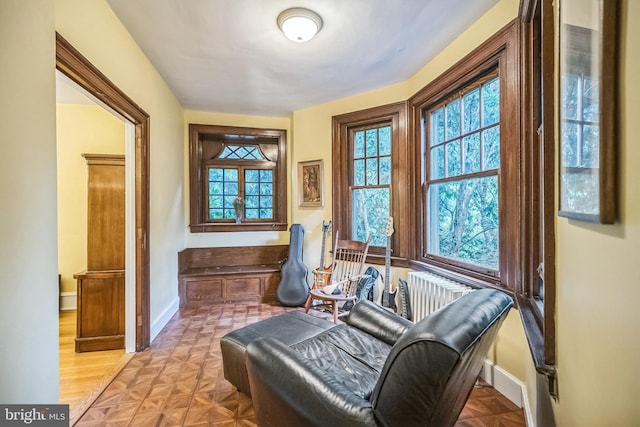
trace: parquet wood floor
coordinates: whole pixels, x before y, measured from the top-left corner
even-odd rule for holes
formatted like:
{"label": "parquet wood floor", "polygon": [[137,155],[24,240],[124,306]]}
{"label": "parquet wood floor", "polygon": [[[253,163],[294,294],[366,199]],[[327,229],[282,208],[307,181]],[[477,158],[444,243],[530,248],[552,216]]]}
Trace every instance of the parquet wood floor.
{"label": "parquet wood floor", "polygon": [[[241,427],[257,426],[250,398],[239,392],[223,377],[220,338],[231,331],[263,319],[296,309],[260,304],[226,304],[195,308],[181,309],[169,322],[146,351],[137,353],[78,421],[75,426],[200,426]],[[456,427],[525,427],[523,412],[488,385],[474,390],[457,423]],[[312,310],[310,314],[326,318],[330,315]]]}

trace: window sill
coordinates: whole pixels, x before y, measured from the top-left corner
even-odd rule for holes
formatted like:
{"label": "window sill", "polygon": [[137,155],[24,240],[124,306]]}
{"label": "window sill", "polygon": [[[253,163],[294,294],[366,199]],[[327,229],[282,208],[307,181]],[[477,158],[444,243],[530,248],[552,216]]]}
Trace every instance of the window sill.
{"label": "window sill", "polygon": [[223,232],[243,232],[266,231],[287,231],[288,223],[266,223],[244,222],[239,224],[233,223],[213,223],[191,224],[190,229],[191,233]]}
{"label": "window sill", "polygon": [[521,317],[522,322],[533,360],[534,365],[537,372],[547,377],[550,396],[557,397],[556,380],[556,370],[555,365],[547,364],[545,360],[544,349],[544,339],[542,321],[539,310],[535,301],[520,295],[516,295],[516,305]]}
{"label": "window sill", "polygon": [[474,288],[491,288],[500,290],[507,293],[509,296],[513,297],[513,291],[500,285],[499,280],[492,276],[487,276],[468,271],[464,271],[454,266],[449,266],[447,269],[433,263],[427,263],[423,261],[411,260],[409,263],[409,267],[418,271],[428,271]]}
{"label": "window sill", "polygon": [[[373,253],[369,252],[365,261],[367,264],[380,265],[386,265],[386,255],[382,254]],[[392,256],[390,260],[390,265],[394,267],[409,268],[409,263],[406,258],[396,257]]]}

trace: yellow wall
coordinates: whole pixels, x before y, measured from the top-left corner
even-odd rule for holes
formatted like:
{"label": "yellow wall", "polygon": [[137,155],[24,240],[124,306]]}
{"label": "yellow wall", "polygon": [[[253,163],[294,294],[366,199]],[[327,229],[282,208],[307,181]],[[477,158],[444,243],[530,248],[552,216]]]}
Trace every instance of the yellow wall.
{"label": "yellow wall", "polygon": [[637,397],[640,386],[640,344],[638,340],[640,313],[636,297],[640,288],[640,276],[637,270],[640,254],[640,146],[637,141],[640,130],[640,91],[638,83],[640,76],[640,51],[637,44],[640,39],[640,2],[633,0],[623,0],[622,24],[620,28],[622,47],[620,78],[620,126],[619,165],[620,223],[615,225],[593,225],[557,217],[557,324],[559,403],[555,406],[556,418],[560,426],[592,427],[603,426],[640,426],[640,408]]}
{"label": "yellow wall", "polygon": [[0,4],[0,121],[0,156],[2,163],[0,175],[0,347],[0,401],[4,404],[58,403],[58,321],[56,176],[55,109],[55,81],[54,74],[55,48],[53,6],[51,2],[36,0],[2,0]]}
{"label": "yellow wall", "polygon": [[[287,131],[287,185],[288,194],[291,195],[291,183],[290,179],[291,171],[291,120],[287,117],[267,117],[217,113],[185,110],[184,115],[184,174],[183,179],[186,190],[184,196],[184,221],[185,247],[215,247],[289,244],[289,231],[246,232],[236,233],[232,232],[218,233],[191,233],[189,227],[189,158],[188,154],[189,146],[188,124],[200,124],[259,128],[282,129]],[[293,200],[289,197],[287,210],[289,219],[291,219],[291,212],[290,207]]]}
{"label": "yellow wall", "polygon": [[58,258],[59,272],[62,276],[62,292],[76,292],[76,282],[73,275],[87,268],[87,170],[86,160],[82,157],[82,153],[103,154],[124,154],[124,123],[102,107],[91,105],[58,104],[56,108],[57,143],[58,221]]}
{"label": "yellow wall", "polygon": [[[331,180],[332,162],[331,154],[332,150],[332,116],[376,106],[407,100],[407,83],[400,83],[377,90],[345,98],[302,110],[293,112],[293,148],[290,152],[293,166],[292,181],[292,198],[293,202],[291,222],[302,224],[305,230],[304,243],[304,261],[310,269],[317,267],[320,260],[320,252],[322,236],[322,222],[330,220],[332,216],[332,184]],[[297,179],[297,162],[322,159],[324,163],[324,207],[299,207],[297,197],[298,186]],[[327,252],[334,238],[332,232],[327,237]]]}
{"label": "yellow wall", "polygon": [[105,0],[55,0],[55,29],[150,116],[150,286],[150,305],[152,329],[155,322],[171,304],[175,303],[177,296],[177,252],[184,247],[183,170],[183,109],[173,94],[110,8]]}

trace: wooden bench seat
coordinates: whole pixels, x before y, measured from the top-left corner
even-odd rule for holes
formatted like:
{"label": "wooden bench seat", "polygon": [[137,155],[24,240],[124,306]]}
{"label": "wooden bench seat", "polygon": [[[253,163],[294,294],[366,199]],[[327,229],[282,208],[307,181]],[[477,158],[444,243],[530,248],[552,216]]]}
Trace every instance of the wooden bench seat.
{"label": "wooden bench seat", "polygon": [[280,280],[280,268],[288,254],[288,245],[273,245],[269,246],[257,246],[202,248],[188,248],[178,253],[178,270],[180,306],[193,305],[200,305],[208,303],[242,302],[273,303],[277,301],[276,290]]}
{"label": "wooden bench seat", "polygon": [[280,272],[280,264],[271,264],[267,265],[248,265],[230,266],[218,267],[190,268],[180,273],[180,277],[190,277],[208,275],[225,275],[242,273],[246,274],[253,273],[276,272]]}

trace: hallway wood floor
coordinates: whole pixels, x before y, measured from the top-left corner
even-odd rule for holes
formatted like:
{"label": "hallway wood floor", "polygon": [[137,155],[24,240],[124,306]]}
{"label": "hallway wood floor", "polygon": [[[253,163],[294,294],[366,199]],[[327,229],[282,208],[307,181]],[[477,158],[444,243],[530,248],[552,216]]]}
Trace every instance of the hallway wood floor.
{"label": "hallway wood floor", "polygon": [[[263,304],[226,304],[181,309],[168,323],[152,343],[151,347],[135,355],[83,415],[75,426],[223,426],[228,427],[257,426],[250,398],[239,392],[223,377],[220,338],[229,332],[260,320],[295,309]],[[523,411],[489,386],[474,389],[457,423],[456,427],[525,427]],[[325,318],[329,315],[312,310],[310,314]]]}
{"label": "hallway wood floor", "polygon": [[80,353],[75,353],[76,321],[76,310],[67,310],[59,312],[59,329],[60,385],[59,389],[60,397],[59,403],[70,404],[71,411],[77,406],[86,395],[95,388],[107,373],[111,371],[121,360],[125,353],[124,349],[118,350],[101,351]]}

